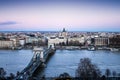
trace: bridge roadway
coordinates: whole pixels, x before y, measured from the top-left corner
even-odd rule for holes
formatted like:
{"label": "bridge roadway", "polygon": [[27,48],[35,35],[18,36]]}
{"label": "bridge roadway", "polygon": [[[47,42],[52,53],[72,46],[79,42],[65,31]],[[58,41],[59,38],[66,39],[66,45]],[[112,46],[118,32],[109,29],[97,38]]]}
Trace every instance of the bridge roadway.
{"label": "bridge roadway", "polygon": [[[55,51],[56,50],[51,47],[50,47],[46,49],[41,49],[37,48],[33,50],[34,54],[31,60],[27,66],[28,67],[26,67],[22,70],[18,76],[15,76],[17,77],[13,80],[30,80],[30,78],[31,78],[38,67],[43,67],[44,65],[44,64],[50,55],[55,52]],[[43,51],[43,55],[42,53]],[[40,53],[39,54],[39,52],[40,52]]]}

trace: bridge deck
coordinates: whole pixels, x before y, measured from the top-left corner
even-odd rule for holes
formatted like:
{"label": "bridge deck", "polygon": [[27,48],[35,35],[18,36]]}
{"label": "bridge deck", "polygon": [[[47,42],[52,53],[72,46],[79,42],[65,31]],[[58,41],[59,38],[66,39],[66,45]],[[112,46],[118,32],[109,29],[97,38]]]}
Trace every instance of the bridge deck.
{"label": "bridge deck", "polygon": [[[40,65],[41,67],[43,62],[41,60],[39,56],[34,60],[33,56],[27,67],[25,67],[15,79],[15,80],[19,79],[18,80],[20,79],[25,80],[28,80],[31,76],[32,78],[32,76],[36,70]],[[46,49],[43,53],[45,55],[43,55],[44,57],[45,63],[47,59],[49,55],[49,54],[54,52],[54,50],[50,48]]]}

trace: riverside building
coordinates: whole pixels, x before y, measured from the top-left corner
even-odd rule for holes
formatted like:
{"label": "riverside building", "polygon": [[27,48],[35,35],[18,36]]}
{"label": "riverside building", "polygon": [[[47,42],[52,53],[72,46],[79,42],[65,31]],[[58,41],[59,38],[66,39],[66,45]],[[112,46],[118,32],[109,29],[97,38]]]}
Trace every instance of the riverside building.
{"label": "riverside building", "polygon": [[52,36],[48,37],[48,44],[53,44],[58,45],[62,43],[66,44],[67,38],[67,33],[64,27],[63,30],[61,33],[60,32],[58,36]]}
{"label": "riverside building", "polygon": [[110,40],[106,37],[95,37],[95,46],[103,47],[104,46],[108,46],[108,41]]}
{"label": "riverside building", "polygon": [[11,40],[0,40],[0,48],[5,48],[3,49],[10,48],[14,47],[14,42]]}

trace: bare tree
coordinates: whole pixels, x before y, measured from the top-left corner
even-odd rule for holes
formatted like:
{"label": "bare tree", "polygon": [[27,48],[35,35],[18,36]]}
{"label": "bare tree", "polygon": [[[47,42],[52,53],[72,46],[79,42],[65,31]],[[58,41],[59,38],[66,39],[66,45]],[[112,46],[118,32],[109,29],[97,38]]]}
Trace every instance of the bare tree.
{"label": "bare tree", "polygon": [[105,74],[108,78],[111,74],[111,73],[110,69],[106,69]]}
{"label": "bare tree", "polygon": [[59,78],[69,78],[70,76],[68,73],[64,72],[64,73],[59,75]]}
{"label": "bare tree", "polygon": [[60,76],[55,79],[56,80],[72,80],[71,77],[68,73],[64,72],[65,73],[58,75]]}
{"label": "bare tree", "polygon": [[19,76],[20,74],[19,70],[18,72],[17,70],[16,76]]}
{"label": "bare tree", "polygon": [[120,77],[120,73],[118,73],[117,76]]}
{"label": "bare tree", "polygon": [[0,68],[0,80],[3,79],[5,79],[6,71],[5,72],[4,68]]}
{"label": "bare tree", "polygon": [[76,71],[76,77],[84,77],[82,78],[90,77],[97,78],[101,76],[101,72],[98,67],[94,64],[93,64],[89,58],[83,58],[81,59],[80,60],[80,64],[79,62],[78,67]]}
{"label": "bare tree", "polygon": [[11,80],[15,78],[15,75],[12,73],[10,73],[10,76]]}
{"label": "bare tree", "polygon": [[116,71],[113,71],[112,74],[114,78],[117,74]]}
{"label": "bare tree", "polygon": [[0,77],[4,77],[6,74],[6,70],[5,72],[4,68],[0,68]]}

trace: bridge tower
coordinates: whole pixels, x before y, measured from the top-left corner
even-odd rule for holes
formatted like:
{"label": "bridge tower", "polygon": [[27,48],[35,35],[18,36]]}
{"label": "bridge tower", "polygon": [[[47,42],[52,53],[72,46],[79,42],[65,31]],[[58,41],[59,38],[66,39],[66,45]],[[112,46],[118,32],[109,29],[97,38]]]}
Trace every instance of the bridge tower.
{"label": "bridge tower", "polygon": [[55,44],[48,44],[48,48],[56,49],[55,48]]}
{"label": "bridge tower", "polygon": [[39,61],[44,62],[44,54],[43,50],[44,52],[43,48],[34,48],[33,51],[34,55],[33,56],[33,60],[35,61]]}

